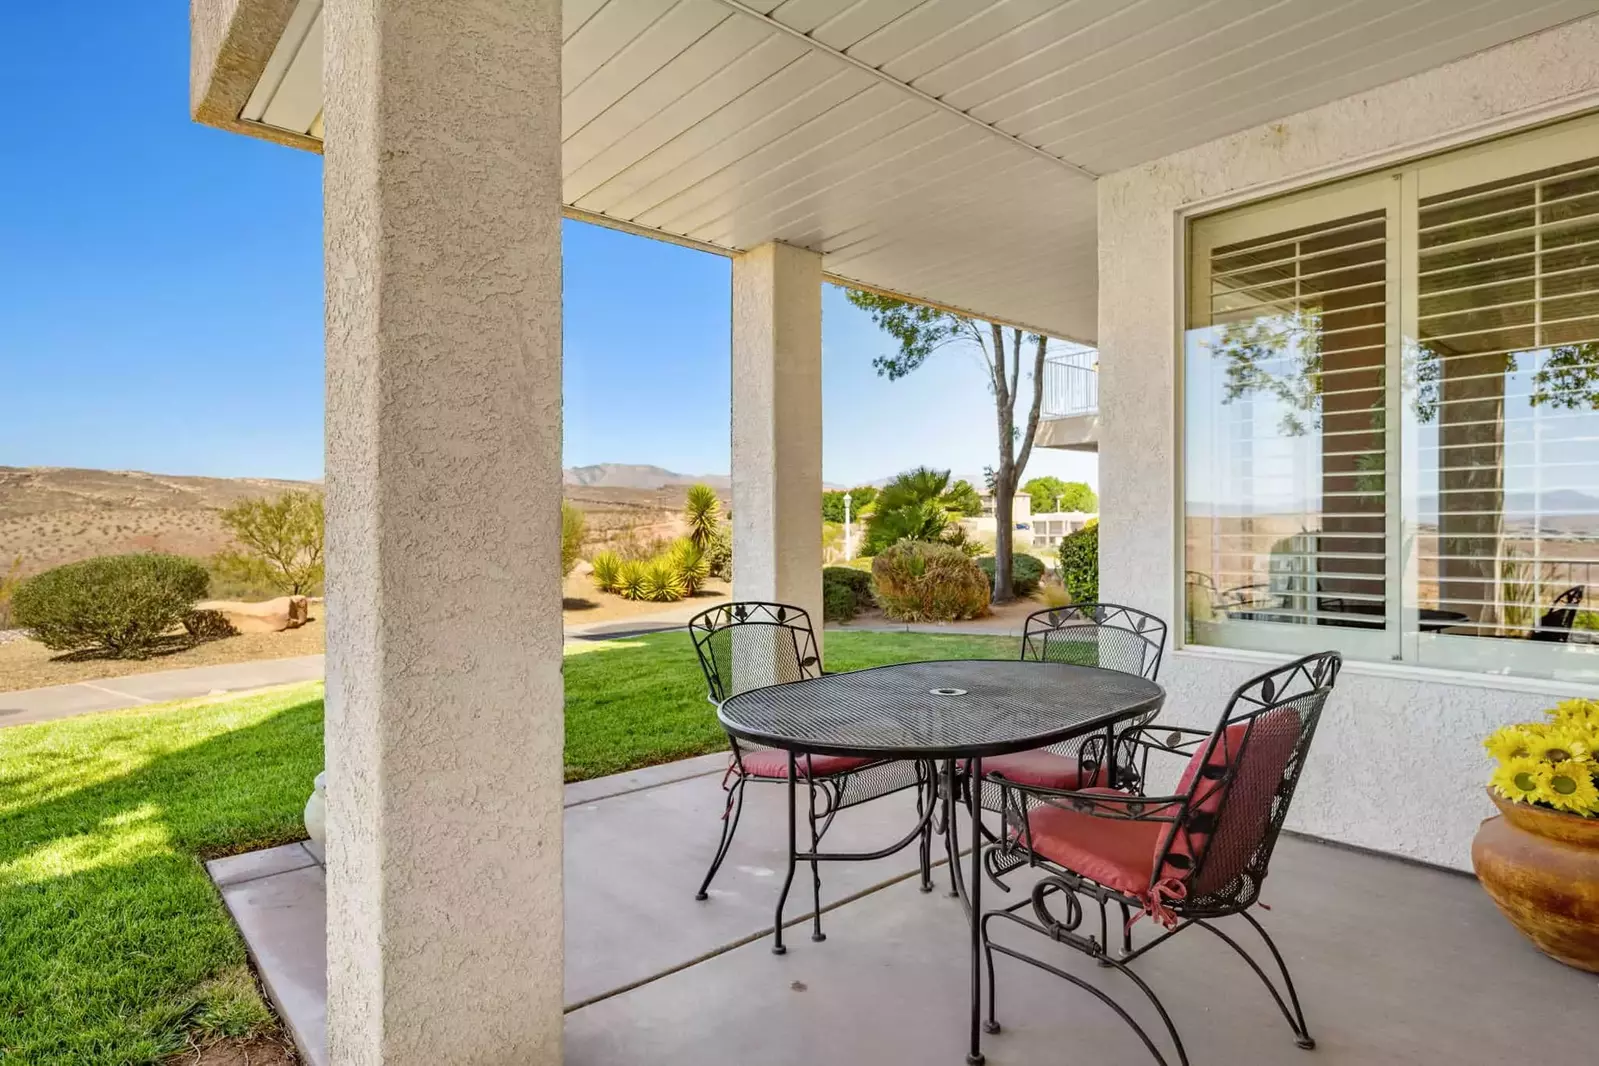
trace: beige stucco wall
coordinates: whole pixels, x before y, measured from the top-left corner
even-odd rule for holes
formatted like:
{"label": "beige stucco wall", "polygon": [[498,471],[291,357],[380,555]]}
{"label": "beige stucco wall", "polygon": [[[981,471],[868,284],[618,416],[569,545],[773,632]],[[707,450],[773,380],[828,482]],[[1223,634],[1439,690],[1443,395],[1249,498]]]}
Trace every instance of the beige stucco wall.
{"label": "beige stucco wall", "polygon": [[732,276],[732,502],[735,561],[734,594],[737,599],[771,601],[801,606],[809,612],[819,641],[822,637],[821,594],[822,536],[815,512],[822,492],[821,255],[781,243],[768,243],[734,258]]}
{"label": "beige stucco wall", "polygon": [[[1177,382],[1181,283],[1179,265],[1185,214],[1346,175],[1599,105],[1599,16],[1507,44],[1437,69],[1111,175],[1099,181],[1101,593],[1108,600],[1137,604],[1180,624]],[[1564,688],[1415,670],[1355,665],[1346,671],[1307,768],[1291,825],[1299,830],[1448,866],[1468,868],[1470,835],[1489,809],[1480,789],[1487,768],[1477,743],[1481,734],[1506,721],[1532,715]],[[1171,655],[1162,675],[1172,694],[1167,717],[1193,724],[1212,725],[1228,692],[1267,658],[1207,651]]]}
{"label": "beige stucco wall", "polygon": [[457,1063],[560,1063],[563,1001],[562,834],[561,423],[560,3],[556,0],[345,0],[327,7],[325,200],[327,313],[327,508],[328,1038],[333,1064],[428,1066]]}

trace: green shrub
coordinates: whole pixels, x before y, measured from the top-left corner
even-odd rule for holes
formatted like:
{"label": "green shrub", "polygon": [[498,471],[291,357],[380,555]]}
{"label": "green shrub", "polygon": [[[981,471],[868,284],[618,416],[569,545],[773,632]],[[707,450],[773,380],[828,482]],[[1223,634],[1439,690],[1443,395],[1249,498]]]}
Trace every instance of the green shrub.
{"label": "green shrub", "polygon": [[186,632],[197,642],[205,642],[238,635],[238,630],[221,611],[208,609],[190,611],[181,622]]}
{"label": "green shrub", "polygon": [[1060,571],[1063,584],[1073,603],[1098,603],[1098,525],[1096,521],[1063,538],[1059,546]]}
{"label": "green shrub", "polygon": [[674,542],[665,557],[677,576],[685,595],[692,596],[701,589],[704,583],[710,576],[710,567],[701,548],[690,538],[685,537]]}
{"label": "green shrub", "polygon": [[892,545],[875,558],[872,569],[874,597],[889,618],[910,622],[943,621],[974,618],[986,613],[991,597],[991,587],[980,568],[963,552],[947,545],[910,541]]}
{"label": "green shrub", "polygon": [[623,560],[613,551],[605,550],[596,554],[592,561],[593,572],[592,577],[597,589],[604,592],[617,592],[619,572]]}
{"label": "green shrub", "polygon": [[101,557],[57,567],[32,577],[16,588],[12,603],[14,620],[48,648],[58,651],[99,650],[114,658],[145,658],[172,629],[184,623],[196,602],[206,596],[209,580],[207,570],[195,560],[160,553]]}
{"label": "green shrub", "polygon": [[[1013,592],[1018,596],[1030,596],[1037,591],[1046,570],[1043,562],[1036,557],[1026,553],[1013,553],[1011,567]],[[983,571],[992,586],[994,578],[996,561],[994,556],[986,555],[976,560],[977,564]]]}
{"label": "green shrub", "polygon": [[641,600],[646,599],[644,588],[646,565],[643,561],[634,559],[623,559],[619,564],[614,591],[627,600]]}
{"label": "green shrub", "polygon": [[569,575],[576,564],[586,532],[586,518],[582,511],[563,499],[561,506],[561,556],[563,576]]}
{"label": "green shrub", "polygon": [[718,525],[704,549],[705,557],[712,577],[731,581],[733,574],[733,550],[731,529],[725,525]]}
{"label": "green shrub", "polygon": [[822,570],[824,620],[831,622],[848,622],[860,612],[873,606],[875,602],[872,595],[870,574],[862,570],[848,567],[827,567]]}
{"label": "green shrub", "polygon": [[640,598],[653,602],[674,602],[682,599],[685,594],[684,583],[678,570],[669,556],[663,555],[643,565],[642,595]]}

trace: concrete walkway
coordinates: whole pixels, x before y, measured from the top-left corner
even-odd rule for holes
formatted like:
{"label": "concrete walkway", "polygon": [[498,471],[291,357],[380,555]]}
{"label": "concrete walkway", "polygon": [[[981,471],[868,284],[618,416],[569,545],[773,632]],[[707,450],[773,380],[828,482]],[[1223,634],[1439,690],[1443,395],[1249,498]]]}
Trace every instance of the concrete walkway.
{"label": "concrete walkway", "polygon": [[324,655],[317,655],[254,661],[130,675],[35,689],[0,692],[0,727],[46,721],[92,712],[129,708],[167,701],[237,692],[321,679],[324,671]]}
{"label": "concrete walkway", "polygon": [[[160,702],[227,693],[322,679],[325,656],[314,655],[145,673],[28,690],[0,692],[0,727],[40,722],[93,712],[130,708]],[[646,617],[566,627],[565,640],[570,644],[622,638],[682,628],[703,606],[689,606]],[[966,622],[930,624],[901,624],[878,621],[826,626],[829,632],[841,631],[1020,636],[1021,619],[990,618]]]}

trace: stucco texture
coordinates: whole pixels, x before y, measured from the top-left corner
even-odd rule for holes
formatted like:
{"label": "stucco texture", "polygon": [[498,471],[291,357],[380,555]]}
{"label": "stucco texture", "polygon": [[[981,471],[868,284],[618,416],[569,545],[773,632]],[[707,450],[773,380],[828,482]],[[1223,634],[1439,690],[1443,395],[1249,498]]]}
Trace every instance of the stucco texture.
{"label": "stucco texture", "polygon": [[821,258],[819,253],[771,242],[736,257],[733,263],[732,513],[735,550],[734,595],[736,599],[781,602],[806,608],[821,640],[821,526],[816,520],[816,503],[822,491]]}
{"label": "stucco texture", "polygon": [[329,1048],[336,1064],[559,1063],[562,1019],[562,694],[559,535],[561,468],[560,4],[555,0],[347,0],[327,6],[325,187],[327,340]]}
{"label": "stucco texture", "polygon": [[297,0],[191,0],[190,107],[195,121],[305,150],[321,151],[320,139],[245,120],[240,117],[294,10]]}
{"label": "stucco texture", "polygon": [[[1102,178],[1099,183],[1101,594],[1179,622],[1177,361],[1181,305],[1179,269],[1185,213],[1256,193],[1263,195],[1336,177],[1599,104],[1599,21],[1599,16],[1556,28],[1400,81]],[[1558,686],[1526,685],[1518,689],[1449,674],[1353,666],[1345,671],[1308,765],[1289,828],[1450,867],[1469,869],[1469,843],[1479,821],[1492,812],[1480,788],[1488,767],[1479,748],[1479,737],[1502,722],[1529,717],[1557,698]],[[1162,677],[1173,694],[1164,717],[1187,724],[1212,725],[1232,687],[1269,659],[1204,653],[1172,655]]]}

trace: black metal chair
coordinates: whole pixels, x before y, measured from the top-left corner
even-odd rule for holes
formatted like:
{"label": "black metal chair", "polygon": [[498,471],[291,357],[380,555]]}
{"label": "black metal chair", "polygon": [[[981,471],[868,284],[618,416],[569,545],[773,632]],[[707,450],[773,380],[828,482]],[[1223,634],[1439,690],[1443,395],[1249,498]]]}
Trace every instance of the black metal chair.
{"label": "black metal chair", "polygon": [[[823,670],[809,614],[797,606],[757,601],[737,601],[713,607],[690,620],[688,628],[707,683],[709,701],[716,706],[741,691],[822,676]],[[913,787],[931,787],[916,763],[843,756],[802,754],[796,759],[797,773],[805,782],[811,799],[807,813],[811,839],[809,858],[813,876],[813,939],[820,940],[820,875],[816,857],[818,846],[839,811]],[[705,901],[711,884],[729,850],[741,815],[744,787],[751,781],[787,784],[790,753],[754,745],[730,736],[731,759],[722,783],[726,794],[721,840],[695,899]],[[923,887],[930,890],[930,843],[924,839],[922,850]],[[919,795],[919,804],[932,800]]]}
{"label": "black metal chair", "polygon": [[[1116,603],[1085,603],[1033,612],[1025,621],[1020,654],[1021,661],[1057,662],[1119,671],[1152,680],[1157,678],[1167,634],[1167,624],[1152,614]],[[1108,761],[1098,758],[1083,759],[1083,751],[1104,751],[1079,739],[1046,748],[984,759],[985,777],[1002,779],[1019,784],[1067,790],[1110,782]],[[1153,710],[1148,716],[1125,724],[1124,729],[1145,725],[1155,716]]]}
{"label": "black metal chair", "polygon": [[1530,639],[1545,642],[1568,643],[1584,596],[1584,586],[1575,586],[1567,589],[1555,598],[1549,611],[1542,615],[1530,635]]}
{"label": "black metal chair", "polygon": [[[1000,785],[1010,831],[983,856],[990,877],[1004,888],[1003,875],[1027,866],[1044,871],[1026,900],[983,915],[981,931],[988,961],[989,1033],[998,1032],[994,954],[1019,959],[1080,987],[1111,1007],[1137,1034],[1160,1066],[1169,1062],[1134,1017],[1105,992],[1081,978],[990,938],[992,921],[1012,922],[1073,948],[1124,974],[1151,1002],[1169,1034],[1180,1064],[1189,1063],[1175,1025],[1153,990],[1129,967],[1131,962],[1192,925],[1209,930],[1241,956],[1269,990],[1302,1048],[1314,1047],[1288,968],[1272,940],[1249,909],[1256,903],[1323,707],[1335,684],[1342,660],[1335,651],[1305,657],[1257,676],[1233,692],[1215,732],[1148,726],[1123,732],[1116,743],[1189,758],[1174,794],[1151,797],[1108,788],[1057,790]],[[1239,915],[1261,935],[1280,972],[1287,999],[1254,958],[1212,920]],[[1167,930],[1134,951],[1130,926],[1143,914],[1153,917]],[[1118,903],[1123,919],[1120,953],[1112,954],[1107,907]],[[1087,902],[1099,903],[1099,932],[1083,928]],[[1031,919],[1015,913],[1031,905]]]}

